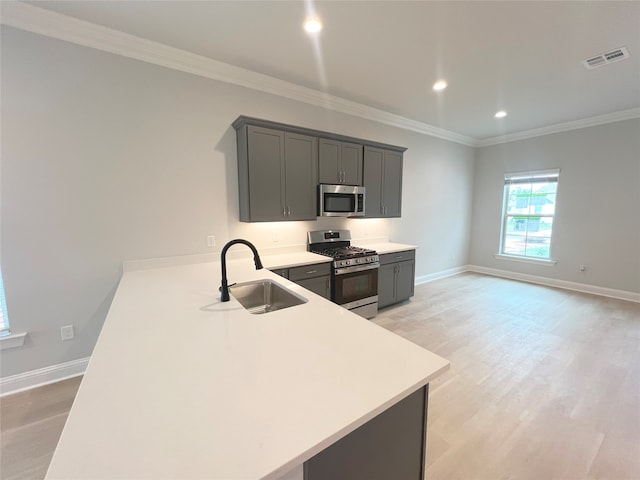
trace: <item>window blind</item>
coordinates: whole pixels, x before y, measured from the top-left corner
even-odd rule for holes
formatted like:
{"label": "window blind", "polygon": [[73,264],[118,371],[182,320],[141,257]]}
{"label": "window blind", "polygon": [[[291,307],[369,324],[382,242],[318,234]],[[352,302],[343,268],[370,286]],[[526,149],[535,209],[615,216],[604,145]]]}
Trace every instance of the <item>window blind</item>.
{"label": "window blind", "polygon": [[560,169],[549,170],[521,173],[505,173],[504,177],[505,179],[505,185],[536,183],[549,183],[558,182],[558,180]]}

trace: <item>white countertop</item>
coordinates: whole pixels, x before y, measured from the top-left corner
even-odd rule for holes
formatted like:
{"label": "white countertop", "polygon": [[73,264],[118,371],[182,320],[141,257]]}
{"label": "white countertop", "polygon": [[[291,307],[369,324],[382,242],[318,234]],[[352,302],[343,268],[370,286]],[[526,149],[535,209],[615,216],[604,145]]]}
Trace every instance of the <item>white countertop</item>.
{"label": "white countertop", "polygon": [[326,256],[304,251],[297,252],[272,255],[261,255],[262,262],[264,267],[269,269],[282,268],[286,268],[309,264],[326,263],[333,261],[331,257]]}
{"label": "white countertop", "polygon": [[[220,263],[214,262],[126,272],[122,278],[49,469],[46,479],[276,479],[447,370],[450,362],[266,270],[255,271],[249,258],[228,261],[229,283],[269,277],[308,299],[308,303],[263,315],[251,315],[232,297],[230,302],[219,303]],[[273,263],[265,257],[265,266],[287,266]]]}
{"label": "white countertop", "polygon": [[414,250],[418,248],[417,246],[413,245],[403,244],[391,242],[386,242],[366,243],[362,245],[357,242],[353,242],[354,244],[375,250],[379,254],[383,254],[392,253],[409,250]]}

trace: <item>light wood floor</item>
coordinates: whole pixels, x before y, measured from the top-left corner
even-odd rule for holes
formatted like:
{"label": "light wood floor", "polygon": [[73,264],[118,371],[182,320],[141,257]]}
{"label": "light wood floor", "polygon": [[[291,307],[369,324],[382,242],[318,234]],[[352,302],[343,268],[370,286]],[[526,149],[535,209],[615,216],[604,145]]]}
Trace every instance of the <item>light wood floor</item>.
{"label": "light wood floor", "polygon": [[562,479],[640,480],[640,304],[468,273],[416,287],[416,297],[399,307],[386,309],[375,318],[375,322],[450,360],[451,370],[431,383],[428,426],[427,479],[541,480]]}
{"label": "light wood floor", "polygon": [[30,480],[43,479],[45,475],[82,377],[74,378],[0,398],[0,431],[1,435],[0,466],[0,479],[5,480]]}
{"label": "light wood floor", "polygon": [[[418,286],[411,301],[383,310],[373,321],[450,360],[452,369],[430,385],[427,478],[431,480],[467,479],[482,480],[574,480],[583,479],[640,480],[640,304],[599,297],[469,273]],[[0,399],[2,447],[0,479],[43,479],[79,382],[78,378]]]}

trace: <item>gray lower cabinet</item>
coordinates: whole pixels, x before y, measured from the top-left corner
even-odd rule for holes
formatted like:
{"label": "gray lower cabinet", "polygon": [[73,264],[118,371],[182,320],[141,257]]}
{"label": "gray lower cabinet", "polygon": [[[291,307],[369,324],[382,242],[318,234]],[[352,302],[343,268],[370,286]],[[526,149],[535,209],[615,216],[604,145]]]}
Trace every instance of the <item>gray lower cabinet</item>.
{"label": "gray lower cabinet", "polygon": [[303,464],[304,480],[353,480],[357,479],[376,480],[424,480],[426,457],[426,425],[428,405],[428,385],[421,388],[324,450]]}
{"label": "gray lower cabinet", "polygon": [[363,185],[366,189],[365,217],[372,218],[401,217],[402,180],[402,165],[403,153],[369,146],[365,146],[363,164]]}
{"label": "gray lower cabinet", "polygon": [[289,269],[287,268],[280,268],[278,269],[271,269],[270,271],[277,274],[278,275],[287,279],[289,278]]}
{"label": "gray lower cabinet", "polygon": [[271,270],[275,273],[294,282],[311,291],[327,299],[331,300],[331,265],[329,261],[325,263],[306,265],[305,266],[277,269]]}
{"label": "gray lower cabinet", "polygon": [[380,266],[378,276],[378,305],[381,309],[386,306],[406,300],[414,295],[415,275],[415,250],[409,250],[405,251],[380,255]]}
{"label": "gray lower cabinet", "polygon": [[338,141],[329,139],[320,138],[318,146],[319,150],[318,157],[318,181],[322,184],[331,184],[362,185],[363,159],[363,146],[358,144]]}
{"label": "gray lower cabinet", "polygon": [[317,137],[310,136],[250,125],[246,125],[237,130],[240,221],[248,222],[295,220],[315,220],[317,216],[316,199],[317,171]]}

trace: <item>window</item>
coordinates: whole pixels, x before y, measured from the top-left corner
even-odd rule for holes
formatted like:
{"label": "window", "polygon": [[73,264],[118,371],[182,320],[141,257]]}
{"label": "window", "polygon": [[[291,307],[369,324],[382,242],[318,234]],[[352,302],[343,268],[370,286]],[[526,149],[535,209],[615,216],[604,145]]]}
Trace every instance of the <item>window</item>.
{"label": "window", "polygon": [[9,326],[3,282],[1,268],[0,271],[0,350],[21,347],[24,345],[27,334],[26,332],[16,334],[11,332]]}
{"label": "window", "polygon": [[555,212],[559,170],[547,170],[547,171],[505,174],[503,209],[503,218],[500,253],[504,255],[523,257],[550,260],[552,231]]}
{"label": "window", "polygon": [[6,305],[3,283],[1,271],[0,272],[0,337],[11,334],[10,333]]}

